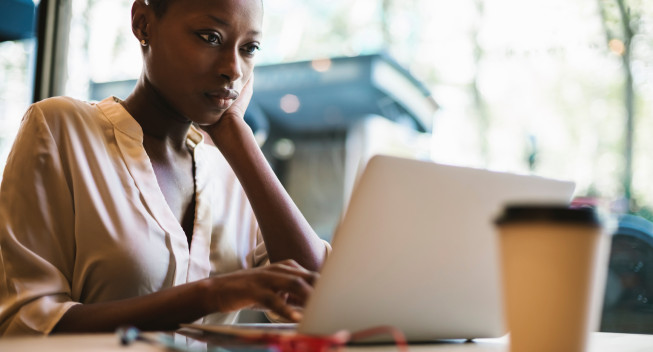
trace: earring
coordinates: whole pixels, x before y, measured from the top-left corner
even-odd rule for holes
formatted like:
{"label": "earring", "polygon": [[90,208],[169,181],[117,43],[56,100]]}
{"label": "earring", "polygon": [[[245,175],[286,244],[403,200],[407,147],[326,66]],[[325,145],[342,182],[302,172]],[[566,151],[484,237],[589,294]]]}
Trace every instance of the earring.
{"label": "earring", "polygon": [[140,42],[141,46],[146,47],[148,44],[146,40],[144,39],[143,38]]}

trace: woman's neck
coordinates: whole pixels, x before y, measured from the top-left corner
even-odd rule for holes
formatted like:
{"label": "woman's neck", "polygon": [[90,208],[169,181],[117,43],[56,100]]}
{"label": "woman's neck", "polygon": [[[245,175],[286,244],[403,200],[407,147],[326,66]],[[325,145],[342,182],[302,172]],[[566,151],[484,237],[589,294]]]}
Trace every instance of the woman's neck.
{"label": "woman's neck", "polygon": [[186,148],[186,137],[192,122],[176,111],[154,87],[144,75],[138,81],[136,87],[132,92],[123,102],[123,106],[134,118],[140,125],[145,135],[166,144],[177,150],[182,150]]}

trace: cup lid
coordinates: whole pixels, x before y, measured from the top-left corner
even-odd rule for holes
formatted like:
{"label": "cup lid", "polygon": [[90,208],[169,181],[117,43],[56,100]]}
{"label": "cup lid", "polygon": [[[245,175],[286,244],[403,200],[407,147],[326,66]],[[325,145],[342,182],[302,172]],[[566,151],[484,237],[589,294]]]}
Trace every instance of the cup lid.
{"label": "cup lid", "polygon": [[595,209],[588,207],[582,207],[572,208],[566,205],[551,204],[547,205],[537,204],[512,204],[506,206],[502,214],[495,220],[495,224],[500,225],[504,225],[508,223],[540,221],[563,223],[571,223],[595,226],[600,226],[601,222]]}

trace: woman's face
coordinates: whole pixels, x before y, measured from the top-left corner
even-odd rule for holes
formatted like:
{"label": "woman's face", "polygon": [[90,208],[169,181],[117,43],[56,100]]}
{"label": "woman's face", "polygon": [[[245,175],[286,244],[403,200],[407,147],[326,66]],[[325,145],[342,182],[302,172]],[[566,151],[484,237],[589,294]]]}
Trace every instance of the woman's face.
{"label": "woman's face", "polygon": [[145,65],[144,70],[146,77],[174,110],[188,119],[201,125],[207,125],[215,123],[232,103],[252,75],[254,64],[254,56],[260,45],[263,8],[260,0],[177,0],[170,3],[165,13],[160,17],[150,17],[152,20],[147,30],[149,46],[145,50]]}

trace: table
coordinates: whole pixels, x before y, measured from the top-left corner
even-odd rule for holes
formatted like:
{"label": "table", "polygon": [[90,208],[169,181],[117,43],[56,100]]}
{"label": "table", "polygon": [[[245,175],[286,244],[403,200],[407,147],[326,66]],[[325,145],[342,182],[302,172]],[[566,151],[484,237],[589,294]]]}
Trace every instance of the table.
{"label": "table", "polygon": [[[121,352],[166,351],[164,347],[138,342],[126,347],[120,345],[115,334],[73,334],[48,337],[34,337],[0,338],[0,351],[20,352],[25,351],[80,352],[92,351],[109,352],[117,351]],[[653,351],[653,335],[620,334],[614,333],[592,333],[588,352],[636,352]],[[408,350],[416,352],[504,352],[508,351],[508,337],[494,339],[480,339],[470,343],[456,342],[448,342],[428,344],[411,345]],[[345,352],[383,352],[398,351],[394,346],[366,346],[364,347],[346,347]],[[186,337],[175,335],[176,340],[180,341]]]}

